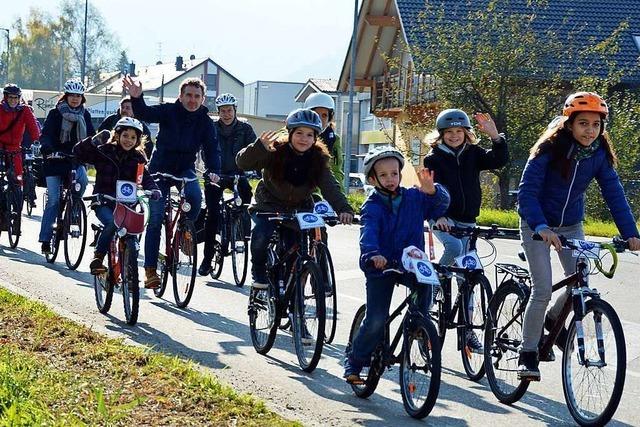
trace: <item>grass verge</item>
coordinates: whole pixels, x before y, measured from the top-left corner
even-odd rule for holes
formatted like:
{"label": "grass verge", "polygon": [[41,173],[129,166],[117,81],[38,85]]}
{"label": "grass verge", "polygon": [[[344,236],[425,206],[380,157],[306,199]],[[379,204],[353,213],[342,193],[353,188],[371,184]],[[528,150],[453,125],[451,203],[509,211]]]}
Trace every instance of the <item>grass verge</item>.
{"label": "grass verge", "polygon": [[295,426],[300,424],[287,421],[268,410],[263,403],[250,396],[239,394],[213,377],[198,371],[192,363],[147,349],[124,345],[121,340],[107,338],[57,315],[42,305],[0,288],[0,425],[107,425],[112,426],[149,425],[198,425]]}

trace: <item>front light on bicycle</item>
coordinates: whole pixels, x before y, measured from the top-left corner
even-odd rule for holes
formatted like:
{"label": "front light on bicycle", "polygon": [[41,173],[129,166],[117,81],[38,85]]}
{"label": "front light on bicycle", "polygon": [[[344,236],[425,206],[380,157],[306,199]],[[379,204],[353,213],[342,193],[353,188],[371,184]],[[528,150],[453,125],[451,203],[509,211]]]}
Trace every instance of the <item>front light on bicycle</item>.
{"label": "front light on bicycle", "polygon": [[182,205],[182,210],[185,212],[189,212],[191,209],[191,204],[185,201]]}
{"label": "front light on bicycle", "polygon": [[80,192],[81,188],[81,184],[76,182],[74,187],[75,191],[76,192]]}
{"label": "front light on bicycle", "polygon": [[117,233],[120,238],[124,237],[127,233],[127,230],[124,226],[117,231]]}
{"label": "front light on bicycle", "polygon": [[240,197],[236,197],[234,200],[236,206],[242,206],[242,199]]}

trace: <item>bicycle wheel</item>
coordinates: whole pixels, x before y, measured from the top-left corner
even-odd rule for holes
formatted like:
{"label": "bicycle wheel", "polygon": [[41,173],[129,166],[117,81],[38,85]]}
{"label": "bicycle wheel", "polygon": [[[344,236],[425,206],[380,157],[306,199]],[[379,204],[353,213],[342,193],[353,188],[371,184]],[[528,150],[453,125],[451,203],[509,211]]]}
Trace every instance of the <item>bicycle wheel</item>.
{"label": "bicycle wheel", "polygon": [[244,285],[246,278],[248,266],[248,260],[249,242],[246,238],[241,215],[236,215],[231,225],[231,233],[230,250],[232,258],[232,268],[235,282],[238,287],[242,287]]}
{"label": "bicycle wheel", "polygon": [[331,343],[335,336],[337,320],[337,295],[335,273],[332,260],[331,255],[327,247],[323,244],[318,244],[317,249],[317,255],[316,259],[321,271],[325,290],[325,307],[326,311],[325,320],[325,343]]}
{"label": "bicycle wheel", "polygon": [[21,233],[21,220],[22,198],[21,191],[17,189],[9,189],[6,199],[7,203],[5,211],[5,222],[7,226],[7,233],[10,246],[13,249],[17,247]]}
{"label": "bicycle wheel", "polygon": [[263,355],[267,354],[273,346],[277,333],[278,327],[280,323],[280,317],[277,308],[277,301],[275,295],[275,288],[271,283],[266,290],[251,289],[248,310],[251,341],[256,352]]}
{"label": "bicycle wheel", "polygon": [[584,341],[584,363],[580,362],[578,349],[577,328],[575,316],[571,321],[562,360],[563,388],[566,402],[572,416],[579,425],[586,426],[599,426],[608,423],[616,411],[623,392],[626,372],[626,353],[624,332],[618,316],[610,304],[601,299],[592,299],[586,302],[586,312],[582,322]]}
{"label": "bicycle wheel", "polygon": [[307,261],[303,265],[297,277],[295,301],[294,306],[293,335],[296,352],[300,367],[306,372],[312,372],[319,362],[322,352],[324,341],[325,322],[324,291],[324,283],[319,269],[316,263],[312,261]]}
{"label": "bicycle wheel", "polygon": [[524,316],[524,310],[529,297],[529,291],[527,287],[509,279],[500,286],[490,301],[485,328],[484,341],[484,362],[488,382],[493,393],[500,402],[510,404],[518,401],[525,393],[529,385],[529,381],[518,379],[517,372],[519,353],[519,348],[522,342],[522,328]]}
{"label": "bicycle wheel", "polygon": [[[482,274],[478,274],[469,279],[468,292],[465,298],[467,301],[467,321],[463,328],[458,328],[459,339],[461,344],[461,355],[464,369],[469,379],[477,382],[485,375],[484,360],[484,352],[483,348],[476,349],[471,345],[469,345],[469,341],[472,340],[481,345],[484,341],[484,334],[488,304],[492,296],[492,291],[491,286],[487,278]],[[463,307],[459,309],[458,324],[465,324],[464,318]]]}
{"label": "bicycle wheel", "polygon": [[[376,389],[381,376],[384,371],[384,366],[382,363],[382,356],[378,346],[372,357],[372,360],[369,366],[365,366],[360,373],[360,377],[364,380],[364,384],[359,385],[351,384],[351,388],[358,397],[363,398],[369,397]],[[347,346],[347,353],[349,353],[353,342],[364,320],[366,313],[366,305],[363,304],[355,314],[350,331],[349,340]]]}
{"label": "bicycle wheel", "polygon": [[197,268],[197,245],[195,229],[193,222],[189,220],[179,221],[173,240],[172,251],[173,265],[173,288],[176,305],[181,308],[185,308],[191,299],[194,288]]}
{"label": "bicycle wheel", "polygon": [[86,207],[80,198],[72,197],[71,202],[67,202],[63,224],[64,248],[65,261],[69,270],[76,270],[82,259],[85,249],[87,234],[87,218]]}
{"label": "bicycle wheel", "polygon": [[411,417],[420,419],[426,417],[431,411],[438,397],[440,385],[441,367],[441,353],[440,340],[435,326],[428,320],[426,322],[419,318],[415,318],[410,320],[410,325],[405,331],[402,355],[399,372],[401,393],[405,410]]}
{"label": "bicycle wheel", "polygon": [[107,263],[107,271],[101,274],[94,275],[94,293],[97,307],[100,313],[105,314],[110,310],[114,291],[114,281],[112,264],[111,253],[107,253],[106,257]]}
{"label": "bicycle wheel", "polygon": [[166,224],[163,220],[161,227],[160,234],[160,242],[158,256],[158,268],[160,275],[160,284],[157,288],[153,289],[154,295],[159,298],[162,297],[166,289],[169,275],[173,275],[174,273],[173,269],[174,265],[171,261],[171,254],[167,252],[166,248],[167,248],[166,242],[167,236],[166,229]]}
{"label": "bicycle wheel", "polygon": [[220,277],[222,269],[224,262],[224,255],[222,252],[222,245],[217,239],[214,241],[212,262],[211,264],[212,268],[209,276],[213,279],[217,279]]}
{"label": "bicycle wheel", "polygon": [[35,188],[35,184],[33,176],[30,171],[25,173],[23,177],[23,193],[24,201],[26,205],[26,213],[29,218],[32,214],[33,209],[32,202],[36,199]]}
{"label": "bicycle wheel", "polygon": [[140,294],[138,272],[138,251],[136,247],[137,243],[132,235],[126,243],[123,253],[120,259],[122,265],[121,269],[122,279],[122,291],[126,323],[129,325],[135,325],[137,321],[139,309],[139,300]]}

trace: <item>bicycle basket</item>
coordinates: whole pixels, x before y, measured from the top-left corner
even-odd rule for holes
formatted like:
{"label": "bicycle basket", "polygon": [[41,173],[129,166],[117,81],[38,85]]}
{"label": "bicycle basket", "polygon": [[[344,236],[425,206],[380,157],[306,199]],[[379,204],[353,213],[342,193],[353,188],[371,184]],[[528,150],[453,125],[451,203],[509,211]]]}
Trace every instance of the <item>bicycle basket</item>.
{"label": "bicycle basket", "polygon": [[114,217],[114,222],[118,228],[125,228],[128,234],[141,234],[144,230],[145,222],[144,213],[136,211],[121,203],[117,203],[113,213]]}

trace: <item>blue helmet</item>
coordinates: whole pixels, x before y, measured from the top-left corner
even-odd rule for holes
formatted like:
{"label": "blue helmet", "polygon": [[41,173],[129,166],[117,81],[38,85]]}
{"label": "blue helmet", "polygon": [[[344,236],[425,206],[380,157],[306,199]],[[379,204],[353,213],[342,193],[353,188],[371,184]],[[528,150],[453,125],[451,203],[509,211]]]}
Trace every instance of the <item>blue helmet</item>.
{"label": "blue helmet", "polygon": [[438,131],[453,127],[462,127],[468,129],[472,128],[468,115],[463,111],[459,109],[448,109],[439,113],[436,119],[436,127]]}
{"label": "blue helmet", "polygon": [[308,109],[298,109],[291,112],[288,116],[286,120],[286,127],[289,132],[299,127],[308,127],[314,130],[318,134],[322,132],[322,122],[318,114],[312,110]]}

